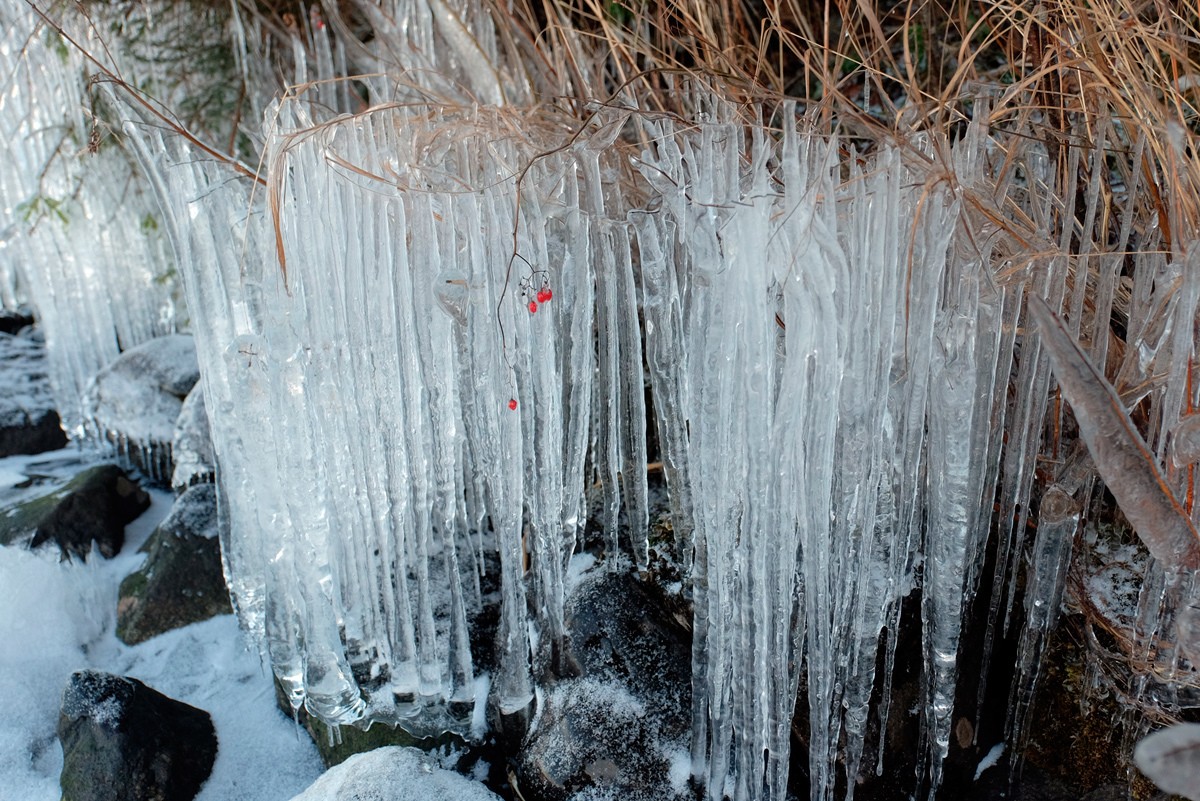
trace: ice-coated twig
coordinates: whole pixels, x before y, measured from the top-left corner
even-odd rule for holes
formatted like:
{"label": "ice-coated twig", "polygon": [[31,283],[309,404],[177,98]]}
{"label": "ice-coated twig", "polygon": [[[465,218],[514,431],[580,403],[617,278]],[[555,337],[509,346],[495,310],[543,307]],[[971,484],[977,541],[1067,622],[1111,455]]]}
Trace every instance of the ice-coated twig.
{"label": "ice-coated twig", "polygon": [[1056,315],[1041,298],[1030,296],[1028,308],[1040,331],[1042,340],[1063,392],[1073,409],[1083,438],[1103,478],[1123,511],[1154,558],[1167,569],[1200,570],[1200,536],[1166,483],[1150,451],[1125,410],[1115,390],[1087,357]]}

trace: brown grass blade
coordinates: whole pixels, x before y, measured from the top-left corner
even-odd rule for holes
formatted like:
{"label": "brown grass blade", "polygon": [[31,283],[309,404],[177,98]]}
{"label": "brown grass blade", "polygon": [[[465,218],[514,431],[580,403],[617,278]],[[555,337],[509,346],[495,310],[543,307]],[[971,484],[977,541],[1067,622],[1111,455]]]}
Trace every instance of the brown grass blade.
{"label": "brown grass blade", "polygon": [[1166,483],[1150,451],[1125,410],[1112,386],[1092,364],[1058,317],[1041,298],[1030,296],[1027,308],[1038,327],[1057,379],[1074,412],[1083,439],[1096,464],[1098,471],[1151,554],[1167,569],[1200,570],[1200,536]]}

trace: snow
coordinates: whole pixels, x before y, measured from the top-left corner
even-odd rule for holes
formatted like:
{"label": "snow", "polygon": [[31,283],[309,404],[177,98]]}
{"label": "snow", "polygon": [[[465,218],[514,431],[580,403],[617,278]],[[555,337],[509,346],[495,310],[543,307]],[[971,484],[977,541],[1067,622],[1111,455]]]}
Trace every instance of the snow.
{"label": "snow", "polygon": [[59,798],[58,776],[62,759],[55,732],[62,692],[72,671],[88,665],[83,647],[99,638],[105,627],[104,615],[91,615],[96,598],[95,561],[60,563],[55,553],[4,547],[0,549],[0,673],[0,698],[4,698],[5,714],[0,717],[0,795],[2,801],[54,801]]}
{"label": "snow", "polygon": [[[215,770],[198,797],[199,801],[281,801],[298,793],[323,771],[310,739],[276,708],[270,674],[248,648],[233,616],[224,615],[165,634],[132,648],[121,643],[114,635],[117,585],[145,559],[136,550],[171,507],[171,495],[151,489],[152,507],[127,528],[126,548],[114,559],[61,562],[52,550],[30,551],[20,547],[0,547],[0,698],[5,698],[5,715],[0,718],[0,801],[54,801],[60,797],[58,778],[63,759],[55,732],[63,689],[73,671],[88,668],[136,678],[162,693],[211,713],[220,744]],[[77,452],[71,450],[0,460],[0,504],[30,493],[11,486],[31,474],[45,476],[41,491],[53,481],[62,482],[83,466]]]}
{"label": "snow", "polygon": [[451,771],[441,768],[424,753],[416,749],[392,746],[353,756],[331,769],[304,792],[294,797],[291,801],[496,801],[499,797],[481,785]]}

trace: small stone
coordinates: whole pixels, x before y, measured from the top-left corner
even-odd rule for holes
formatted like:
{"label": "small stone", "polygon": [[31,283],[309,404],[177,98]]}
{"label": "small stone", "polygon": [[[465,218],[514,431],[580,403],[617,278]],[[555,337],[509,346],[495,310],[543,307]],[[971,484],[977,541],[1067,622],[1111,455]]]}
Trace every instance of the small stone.
{"label": "small stone", "polygon": [[191,801],[210,774],[217,752],[217,740],[209,714],[158,692],[135,679],[87,670],[73,673],[64,692],[57,730],[65,758],[60,779],[63,801]]}

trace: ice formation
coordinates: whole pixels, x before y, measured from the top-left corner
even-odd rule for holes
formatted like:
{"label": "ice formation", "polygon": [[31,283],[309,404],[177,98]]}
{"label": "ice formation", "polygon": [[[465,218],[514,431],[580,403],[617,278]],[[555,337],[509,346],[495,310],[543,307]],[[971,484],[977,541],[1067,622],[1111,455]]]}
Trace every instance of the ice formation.
{"label": "ice formation", "polygon": [[[109,140],[95,90],[86,82],[91,66],[77,49],[39,24],[35,11],[24,2],[4,2],[0,9],[0,192],[5,216],[0,254],[0,305],[8,307],[23,299],[31,303],[46,338],[52,384],[65,430],[82,434],[81,394],[92,375],[126,348],[177,328],[170,246],[157,226],[155,201],[143,182],[135,179],[133,158]],[[74,26],[76,40],[98,50],[98,41],[85,26]]]}
{"label": "ice formation", "polygon": [[[601,486],[600,523],[635,566],[646,564],[643,365],[647,365],[678,535],[689,551],[695,608],[693,770],[712,798],[781,799],[786,791],[792,711],[802,681],[808,688],[813,799],[834,798],[841,760],[849,777],[877,767],[862,763],[868,715],[886,716],[901,598],[920,587],[925,651],[926,760],[929,786],[936,788],[950,738],[963,614],[978,585],[993,493],[1015,523],[1002,527],[1002,560],[1021,554],[1032,464],[1039,450],[1051,374],[1026,337],[1015,403],[1004,401],[1025,292],[1054,296],[1055,264],[1001,282],[959,192],[928,178],[921,159],[950,161],[963,181],[987,176],[988,134],[977,124],[959,144],[930,143],[918,159],[886,147],[864,162],[839,156],[839,144],[788,125],[780,138],[744,126],[716,101],[702,125],[631,118],[653,144],[635,157],[650,198],[623,199],[602,124],[562,149],[500,110],[398,105],[316,120],[302,99],[288,99],[268,115],[265,186],[238,181],[217,164],[164,157],[174,146],[152,133],[143,138],[144,159],[161,173],[197,333],[230,523],[225,550],[242,618],[261,634],[292,701],[331,721],[405,717],[424,706],[475,700],[468,623],[481,602],[479,574],[498,555],[503,599],[500,672],[492,686],[501,711],[517,712],[533,699],[527,606],[543,637],[563,638],[564,571],[585,520],[588,479]],[[1043,633],[1057,610],[1083,485],[1060,471],[1061,486],[1044,497],[1021,669],[1032,681]],[[1010,615],[1012,565],[994,578],[997,627]],[[528,295],[546,285],[554,296],[531,314]],[[1024,194],[1035,215],[1044,195]],[[1028,175],[1045,169],[1034,151]],[[1014,731],[1028,705],[1017,700]]]}
{"label": "ice formation", "polygon": [[[585,519],[588,476],[604,487],[600,515],[614,549],[620,509],[633,536],[621,548],[644,568],[647,550],[642,336],[679,533],[691,551],[695,617],[693,770],[714,797],[782,798],[786,787],[790,722],[804,665],[810,701],[814,798],[832,798],[841,734],[852,775],[858,772],[876,664],[924,554],[929,761],[935,777],[948,743],[962,605],[973,589],[989,516],[980,511],[999,443],[996,422],[1006,296],[989,278],[986,258],[953,246],[960,204],[948,189],[925,190],[897,152],[886,150],[842,183],[836,143],[786,128],[782,140],[750,134],[716,103],[713,121],[695,129],[643,122],[654,146],[637,157],[655,202],[629,209],[608,176],[617,167],[590,136],[554,153],[499,111],[396,106],[313,123],[307,105],[292,99],[268,116],[266,187],[253,188],[200,161],[162,167],[192,315],[206,324],[196,334],[231,524],[226,553],[241,614],[263,634],[277,675],[297,703],[331,721],[403,716],[424,702],[472,700],[473,670],[466,638],[489,548],[499,552],[503,599],[501,676],[492,684],[502,711],[517,711],[532,701],[526,592],[544,635],[561,639],[564,572]],[[545,282],[554,297],[531,314],[521,290]],[[143,140],[146,161],[155,165],[171,145],[152,135]]]}
{"label": "ice formation", "polygon": [[[1134,219],[1102,232],[1093,180],[1081,224],[1060,225],[1052,159],[1037,140],[1000,158],[980,110],[960,141],[916,140],[860,155],[838,139],[815,135],[795,108],[774,109],[775,129],[695,89],[693,119],[598,106],[586,122],[508,108],[535,91],[513,75],[486,18],[451,0],[377,7],[376,41],[348,54],[322,36],[296,48],[296,88],[264,111],[262,172],[216,157],[135,117],[125,128],[158,201],[186,288],[223,496],[223,555],[242,622],[259,637],[292,704],[334,723],[405,719],[467,731],[478,686],[468,636],[497,569],[502,611],[491,694],[501,713],[524,712],[535,699],[534,639],[562,656],[567,566],[594,506],[612,567],[648,568],[647,423],[653,417],[671,496],[673,523],[694,606],[692,772],[713,799],[784,799],[794,707],[806,688],[812,799],[852,797],[855,777],[882,767],[864,742],[871,715],[887,720],[902,600],[919,590],[924,654],[924,786],[935,793],[949,746],[965,610],[981,587],[991,599],[991,640],[1023,623],[1011,730],[1020,737],[1045,633],[1063,601],[1063,572],[1095,480],[1075,456],[1039,464],[1045,432],[1059,424],[1052,371],[1027,312],[1027,298],[1044,298],[1068,320],[1062,333],[1105,365],[1113,310],[1129,322],[1129,350],[1113,360],[1119,404],[1143,402],[1163,484],[1183,498],[1194,464],[1196,389],[1186,380],[1195,349],[1200,273],[1176,240],[1168,257],[1151,232],[1128,286],[1120,273]],[[1142,592],[1137,649],[1169,675],[1178,665],[1153,647],[1187,589],[1155,572]],[[326,81],[353,59],[401,77],[362,77],[368,96],[392,100],[364,109],[346,81]],[[1070,253],[1079,230],[1100,267],[1084,282]],[[1068,198],[1089,168],[1078,148],[1070,150]],[[429,102],[413,86],[428,78],[429,90],[464,102]],[[981,574],[994,524],[997,569]],[[1036,509],[1041,526],[1029,551],[1024,530]],[[1049,488],[1030,503],[1036,468]]]}

